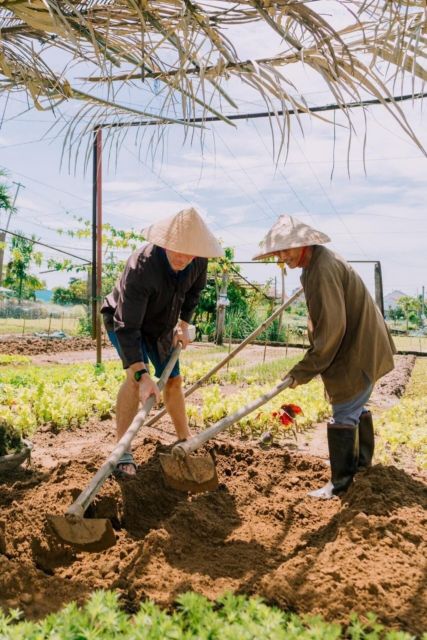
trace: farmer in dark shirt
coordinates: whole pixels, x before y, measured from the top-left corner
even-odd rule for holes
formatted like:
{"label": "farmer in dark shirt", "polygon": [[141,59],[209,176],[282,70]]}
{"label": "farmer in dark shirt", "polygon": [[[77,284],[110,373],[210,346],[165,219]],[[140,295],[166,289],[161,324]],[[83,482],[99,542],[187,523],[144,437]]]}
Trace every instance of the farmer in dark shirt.
{"label": "farmer in dark shirt", "polygon": [[332,407],[333,419],[327,424],[327,432],[331,471],[331,481],[325,486],[308,494],[314,497],[327,498],[347,489],[350,485],[356,472],[371,465],[374,449],[374,433],[371,413],[363,407],[369,399],[375,382],[394,367],[393,355],[395,348],[383,317],[360,277],[345,260],[322,245],[330,241],[329,237],[294,218],[283,214],[269,231],[262,244],[261,252],[254,259],[276,256],[290,268],[302,268],[301,280],[308,309],[308,331],[310,346],[301,361],[294,366],[289,373],[293,380],[292,388],[307,383],[317,375],[321,376]]}
{"label": "farmer in dark shirt", "polygon": [[[189,341],[188,326],[207,278],[207,258],[223,256],[223,252],[219,243],[209,230],[196,210],[191,208],[152,225],[143,232],[150,243],[133,253],[128,260],[123,273],[113,290],[105,299],[101,310],[110,339],[120,355],[127,375],[118,393],[116,409],[117,439],[122,437],[130,425],[138,410],[139,402],[144,403],[151,394],[159,401],[159,389],[149,373],[149,360],[154,366],[156,376],[160,376],[167,363],[171,351],[179,339],[186,348]],[[164,388],[164,402],[180,440],[190,437],[178,360]],[[120,474],[133,475],[137,472],[132,453],[127,451],[118,463],[117,470]]]}

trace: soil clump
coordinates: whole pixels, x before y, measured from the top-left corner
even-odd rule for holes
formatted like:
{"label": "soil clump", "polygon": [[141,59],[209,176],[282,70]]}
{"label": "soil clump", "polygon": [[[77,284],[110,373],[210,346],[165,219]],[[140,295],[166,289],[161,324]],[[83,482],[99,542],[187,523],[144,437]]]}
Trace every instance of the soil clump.
{"label": "soil clump", "polygon": [[305,494],[328,479],[328,468],[316,457],[274,446],[267,451],[243,442],[215,443],[215,455],[221,484],[215,492],[191,496],[165,488],[157,455],[169,447],[150,437],[140,440],[134,454],[140,466],[136,478],[120,482],[108,479],[87,515],[110,518],[118,536],[115,547],[101,553],[81,553],[57,541],[46,520],[47,513],[63,513],[105,459],[101,447],[83,449],[78,459],[65,461],[63,457],[54,468],[20,469],[0,479],[0,605],[5,609],[18,606],[28,618],[38,618],[72,600],[84,601],[95,588],[118,589],[125,607],[134,612],[142,599],[149,598],[164,606],[171,606],[179,593],[192,589],[214,599],[225,591],[261,595],[269,601],[302,613],[320,614],[331,620],[347,622],[351,612],[375,612],[383,623],[415,633],[421,633],[427,617],[425,574],[427,506],[426,485],[421,476],[411,476],[397,468],[378,465],[356,477],[355,483],[342,499],[315,502]]}

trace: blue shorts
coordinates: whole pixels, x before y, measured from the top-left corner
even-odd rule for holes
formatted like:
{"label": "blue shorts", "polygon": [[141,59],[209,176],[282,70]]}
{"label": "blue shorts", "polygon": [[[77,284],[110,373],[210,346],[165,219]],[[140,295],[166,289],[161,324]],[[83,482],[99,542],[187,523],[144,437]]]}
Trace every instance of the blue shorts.
{"label": "blue shorts", "polygon": [[[141,344],[143,355],[143,360],[147,365],[151,362],[155,370],[155,376],[159,379],[169,360],[160,361],[159,355],[157,349],[149,349],[143,339],[141,340]],[[110,330],[107,333],[112,344],[116,349],[123,362],[121,350],[116,333]],[[179,360],[177,360],[169,377],[172,378],[176,377],[180,375],[180,369]]]}
{"label": "blue shorts", "polygon": [[367,385],[363,392],[351,400],[345,402],[334,404],[332,405],[333,417],[333,421],[336,423],[356,426],[358,425],[361,414],[366,410],[364,405],[369,400],[374,386],[367,377],[366,379]]}

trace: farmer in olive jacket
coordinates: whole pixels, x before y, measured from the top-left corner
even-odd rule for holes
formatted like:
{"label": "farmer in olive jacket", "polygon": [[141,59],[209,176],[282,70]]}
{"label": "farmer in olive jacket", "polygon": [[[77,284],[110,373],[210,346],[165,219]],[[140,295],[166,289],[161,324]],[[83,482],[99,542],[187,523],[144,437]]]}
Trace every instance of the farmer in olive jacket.
{"label": "farmer in olive jacket", "polygon": [[[149,243],[131,255],[119,280],[111,293],[106,297],[101,310],[109,337],[121,357],[127,375],[118,393],[116,408],[117,440],[123,436],[137,413],[139,402],[144,403],[151,394],[159,398],[159,389],[149,373],[149,360],[154,365],[156,376],[160,376],[166,365],[173,346],[180,340],[185,348],[189,341],[188,326],[202,290],[206,283],[208,257],[218,257],[223,255],[223,250],[196,210],[191,208],[152,225],[143,232]],[[180,440],[190,437],[178,360],[164,388],[164,402]],[[118,475],[134,475],[137,469],[131,452],[126,452],[117,465]]]}
{"label": "farmer in olive jacket", "polygon": [[308,308],[308,331],[310,346],[302,360],[293,367],[289,373],[293,380],[292,388],[307,383],[317,375],[321,376],[332,407],[333,419],[326,425],[331,468],[331,481],[324,487],[309,494],[315,497],[329,498],[349,487],[357,470],[371,465],[374,449],[374,433],[371,413],[363,408],[371,394],[375,382],[394,367],[393,355],[395,348],[383,317],[360,277],[345,260],[322,245],[330,240],[328,236],[289,216],[283,215],[270,230],[261,245],[263,251],[253,259],[275,256],[291,268],[302,268],[301,280]]}

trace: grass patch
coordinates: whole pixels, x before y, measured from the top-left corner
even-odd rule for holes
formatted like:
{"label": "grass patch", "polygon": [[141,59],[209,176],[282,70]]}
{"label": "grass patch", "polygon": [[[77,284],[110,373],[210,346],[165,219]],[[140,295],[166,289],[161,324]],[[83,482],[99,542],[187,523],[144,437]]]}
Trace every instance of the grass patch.
{"label": "grass patch", "polygon": [[20,355],[16,355],[0,354],[0,366],[3,366],[30,363],[31,362],[31,358],[27,356]]}
{"label": "grass patch", "polygon": [[2,318],[0,325],[0,334],[16,334],[17,337],[27,335],[36,332],[46,332],[63,331],[68,334],[73,335],[77,335],[79,326],[79,318],[67,318],[48,318],[26,319],[20,318]]}

